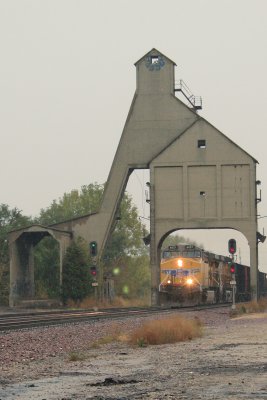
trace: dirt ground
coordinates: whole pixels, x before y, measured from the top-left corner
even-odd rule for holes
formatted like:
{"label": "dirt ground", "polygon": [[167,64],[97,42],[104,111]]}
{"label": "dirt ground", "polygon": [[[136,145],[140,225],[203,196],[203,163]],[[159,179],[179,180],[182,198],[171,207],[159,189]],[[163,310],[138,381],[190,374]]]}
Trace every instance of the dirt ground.
{"label": "dirt ground", "polygon": [[70,362],[63,354],[44,360],[36,360],[26,366],[23,374],[22,367],[17,364],[17,376],[15,366],[1,371],[0,400],[13,399],[26,400],[57,400],[92,399],[105,400],[118,399],[122,400],[135,399],[206,399],[267,399],[267,313],[263,314],[252,314],[233,319],[226,317],[210,319],[204,328],[203,337],[189,342],[139,348],[133,348],[124,343],[111,343],[83,352],[85,359],[81,361]]}

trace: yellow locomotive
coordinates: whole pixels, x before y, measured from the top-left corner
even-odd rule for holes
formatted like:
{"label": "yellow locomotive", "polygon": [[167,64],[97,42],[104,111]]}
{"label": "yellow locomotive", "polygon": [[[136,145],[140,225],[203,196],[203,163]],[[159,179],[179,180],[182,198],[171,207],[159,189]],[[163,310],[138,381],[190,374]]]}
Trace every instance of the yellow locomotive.
{"label": "yellow locomotive", "polygon": [[161,276],[159,289],[161,301],[164,302],[192,303],[212,303],[232,301],[232,291],[230,283],[232,277],[229,266],[231,259],[223,256],[208,252],[196,246],[187,244],[179,244],[174,246],[170,246],[163,250],[160,271]]}

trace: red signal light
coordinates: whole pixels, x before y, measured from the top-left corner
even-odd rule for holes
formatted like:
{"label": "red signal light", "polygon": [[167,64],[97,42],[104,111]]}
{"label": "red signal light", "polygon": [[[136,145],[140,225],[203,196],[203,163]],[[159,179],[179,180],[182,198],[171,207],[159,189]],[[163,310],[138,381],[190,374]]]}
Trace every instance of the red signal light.
{"label": "red signal light", "polygon": [[235,254],[236,252],[236,240],[234,239],[230,239],[228,242],[228,249],[230,254]]}
{"label": "red signal light", "polygon": [[90,269],[90,271],[91,275],[96,276],[97,275],[97,271],[95,266],[92,266]]}
{"label": "red signal light", "polygon": [[233,275],[235,272],[235,264],[231,264],[230,269],[230,271]]}

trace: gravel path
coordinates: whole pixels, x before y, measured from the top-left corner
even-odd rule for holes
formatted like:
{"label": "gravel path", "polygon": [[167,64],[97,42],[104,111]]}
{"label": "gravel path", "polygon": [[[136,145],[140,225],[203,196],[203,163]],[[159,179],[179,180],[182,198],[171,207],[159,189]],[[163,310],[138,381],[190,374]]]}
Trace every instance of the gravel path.
{"label": "gravel path", "polygon": [[[215,310],[183,313],[188,318],[198,317],[205,325],[204,337],[189,342],[143,348],[133,348],[121,343],[110,343],[97,348],[91,346],[96,340],[109,334],[116,329],[127,331],[136,327],[149,318],[155,320],[155,314],[151,317],[131,318],[114,322],[104,321],[48,327],[0,334],[0,352],[1,378],[0,400],[13,399],[28,400],[117,399],[255,399],[267,398],[267,314],[251,315],[236,319],[229,319],[229,310],[224,308]],[[79,352],[85,357],[82,361],[69,362],[69,354],[74,351]],[[166,314],[157,318],[166,318]]]}

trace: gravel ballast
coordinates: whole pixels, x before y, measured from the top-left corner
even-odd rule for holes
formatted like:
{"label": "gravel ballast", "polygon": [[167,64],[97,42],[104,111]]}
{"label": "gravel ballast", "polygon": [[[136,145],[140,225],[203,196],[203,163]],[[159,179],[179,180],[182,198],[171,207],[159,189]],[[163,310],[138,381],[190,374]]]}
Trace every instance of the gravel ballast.
{"label": "gravel ballast", "polygon": [[[140,348],[134,348],[124,343],[113,342],[99,347],[92,346],[97,340],[108,335],[115,329],[127,332],[139,326],[146,319],[166,318],[166,315],[123,319],[115,321],[108,320],[86,323],[47,327],[0,333],[0,363],[1,367],[0,384],[0,399],[70,400],[75,399],[220,399],[267,399],[267,314],[252,314],[233,319],[229,318],[229,309],[221,309],[182,313],[183,317],[200,319],[204,324],[204,337],[187,342]],[[70,355],[74,352],[81,355],[80,361],[70,361]],[[179,310],[171,313],[178,314]]]}

